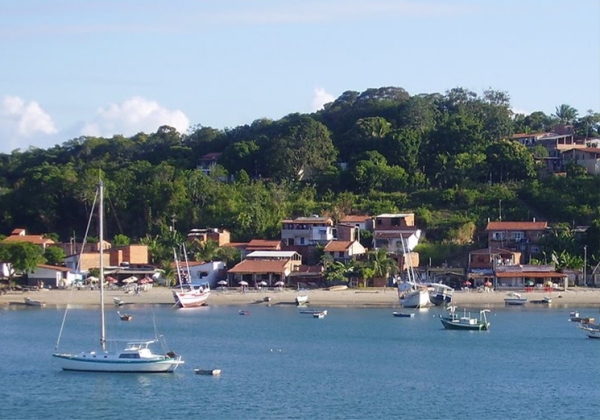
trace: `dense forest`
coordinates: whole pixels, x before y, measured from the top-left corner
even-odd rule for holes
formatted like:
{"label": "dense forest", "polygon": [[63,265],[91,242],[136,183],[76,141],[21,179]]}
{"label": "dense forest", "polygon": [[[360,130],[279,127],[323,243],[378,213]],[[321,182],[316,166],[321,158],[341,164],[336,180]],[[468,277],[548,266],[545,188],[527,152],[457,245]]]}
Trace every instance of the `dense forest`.
{"label": "dense forest", "polygon": [[[584,116],[567,104],[558,105],[553,116],[538,111],[529,115],[513,114],[508,93],[490,90],[480,95],[462,88],[431,94],[409,95],[403,88],[385,87],[358,92],[348,91],[319,111],[311,114],[290,114],[278,120],[259,119],[248,125],[222,130],[197,125],[184,134],[164,125],[153,134],[139,133],[131,137],[115,135],[111,138],[83,137],[72,139],[47,150],[35,148],[0,155],[0,233],[6,235],[18,226],[32,233],[47,233],[63,241],[83,237],[100,173],[105,182],[108,238],[127,236],[134,241],[159,235],[173,227],[183,233],[192,228],[221,227],[232,231],[232,240],[243,241],[255,238],[279,238],[281,219],[312,214],[328,215],[337,220],[347,214],[375,214],[387,212],[415,212],[417,225],[426,232],[421,252],[435,263],[459,261],[468,247],[486,246],[482,232],[488,220],[544,220],[557,229],[550,248],[579,259],[584,245],[591,265],[600,260],[600,176],[587,176],[584,169],[571,164],[561,176],[547,173],[541,163],[548,152],[542,148],[529,149],[509,139],[515,133],[546,132],[559,123],[573,125],[579,138],[597,137],[600,130],[600,115],[590,110]],[[198,167],[200,158],[207,153],[221,153],[217,167],[207,176]],[[582,236],[572,232],[574,226],[590,226]]]}

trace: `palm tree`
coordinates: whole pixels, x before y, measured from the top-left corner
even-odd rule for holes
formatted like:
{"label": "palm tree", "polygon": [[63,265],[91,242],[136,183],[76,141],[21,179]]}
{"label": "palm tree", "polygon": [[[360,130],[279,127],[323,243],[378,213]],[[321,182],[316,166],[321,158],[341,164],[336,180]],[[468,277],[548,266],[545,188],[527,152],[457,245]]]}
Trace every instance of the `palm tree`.
{"label": "palm tree", "polygon": [[396,274],[398,271],[398,267],[397,263],[394,259],[389,257],[386,249],[382,248],[370,251],[368,255],[370,266],[373,270],[373,278],[382,278],[386,279],[390,274]]}
{"label": "palm tree", "polygon": [[554,116],[558,119],[561,124],[569,124],[575,121],[578,114],[577,110],[569,105],[565,104],[561,104],[560,106],[556,107]]}

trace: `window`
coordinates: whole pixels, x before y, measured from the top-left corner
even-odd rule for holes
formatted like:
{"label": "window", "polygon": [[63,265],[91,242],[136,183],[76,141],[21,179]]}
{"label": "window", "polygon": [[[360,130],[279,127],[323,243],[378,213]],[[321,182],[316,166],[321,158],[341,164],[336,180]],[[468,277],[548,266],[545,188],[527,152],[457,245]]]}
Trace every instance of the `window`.
{"label": "window", "polygon": [[512,235],[512,239],[518,241],[524,238],[524,236],[523,232],[513,232]]}

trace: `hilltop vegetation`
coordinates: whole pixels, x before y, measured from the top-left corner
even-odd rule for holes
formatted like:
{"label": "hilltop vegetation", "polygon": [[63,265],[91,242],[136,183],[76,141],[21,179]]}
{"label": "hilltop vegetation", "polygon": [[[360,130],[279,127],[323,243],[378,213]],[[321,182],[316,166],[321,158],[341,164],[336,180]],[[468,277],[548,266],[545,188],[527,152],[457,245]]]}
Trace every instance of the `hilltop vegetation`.
{"label": "hilltop vegetation", "polygon": [[[528,115],[513,115],[507,93],[489,90],[481,96],[459,87],[444,93],[409,95],[403,88],[387,87],[357,92],[348,91],[314,114],[292,114],[275,121],[264,119],[226,130],[197,126],[184,135],[165,125],[152,134],[139,133],[131,137],[116,135],[111,138],[80,137],[46,150],[34,148],[0,155],[0,232],[6,234],[18,226],[34,233],[55,233],[63,240],[83,236],[100,170],[107,186],[107,226],[109,238],[122,234],[134,240],[163,233],[172,223],[182,232],[199,227],[222,227],[231,230],[234,241],[279,237],[281,219],[318,213],[336,219],[351,213],[415,212],[418,226],[426,230],[426,244],[441,246],[429,255],[436,262],[452,260],[456,247],[479,246],[484,238],[480,234],[488,219],[519,220],[543,219],[554,225],[582,225],[594,227],[574,247],[588,246],[588,259],[600,258],[600,176],[591,177],[572,166],[565,176],[547,175],[528,148],[509,140],[513,133],[549,131],[557,123],[573,123],[578,136],[595,137],[600,129],[600,115],[590,111],[583,117],[569,105],[560,105],[551,117],[539,111]],[[221,153],[218,166],[207,176],[198,168],[199,158],[208,153]]]}

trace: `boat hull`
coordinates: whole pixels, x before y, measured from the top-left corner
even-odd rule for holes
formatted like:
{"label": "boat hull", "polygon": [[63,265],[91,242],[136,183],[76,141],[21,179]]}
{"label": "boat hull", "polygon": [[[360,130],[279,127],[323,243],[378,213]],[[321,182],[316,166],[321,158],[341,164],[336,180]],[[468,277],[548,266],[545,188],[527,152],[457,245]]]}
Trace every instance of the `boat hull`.
{"label": "boat hull", "polygon": [[400,298],[400,303],[403,307],[408,308],[421,308],[429,306],[431,302],[430,301],[428,292],[424,290],[416,290],[418,291],[407,292],[404,296]]}
{"label": "boat hull", "polygon": [[195,291],[173,291],[174,300],[177,305],[182,308],[187,308],[198,307],[206,305],[210,292],[208,291]]}
{"label": "boat hull", "polygon": [[411,318],[415,316],[415,314],[413,313],[407,313],[397,312],[393,312],[393,316],[396,317],[407,318]]}
{"label": "boat hull", "polygon": [[527,303],[527,299],[523,298],[524,299],[505,299],[505,305],[514,306],[521,306],[526,304]]}
{"label": "boat hull", "polygon": [[100,354],[86,353],[80,354],[55,354],[52,356],[58,359],[62,369],[68,371],[95,372],[137,373],[173,373],[179,365],[184,363],[179,356],[173,358],[161,357],[147,360],[119,359],[118,356],[105,353]]}
{"label": "boat hull", "polygon": [[485,323],[479,322],[475,324],[465,324],[461,323],[458,319],[445,318],[441,318],[441,321],[445,329],[459,330],[478,331],[487,331],[489,328],[489,323]]}
{"label": "boat hull", "polygon": [[296,296],[295,301],[297,306],[298,305],[302,305],[308,302],[308,296],[302,295],[304,296]]}

